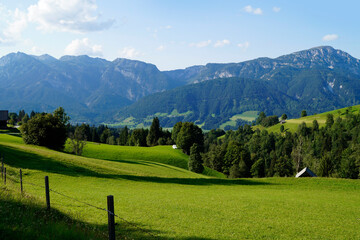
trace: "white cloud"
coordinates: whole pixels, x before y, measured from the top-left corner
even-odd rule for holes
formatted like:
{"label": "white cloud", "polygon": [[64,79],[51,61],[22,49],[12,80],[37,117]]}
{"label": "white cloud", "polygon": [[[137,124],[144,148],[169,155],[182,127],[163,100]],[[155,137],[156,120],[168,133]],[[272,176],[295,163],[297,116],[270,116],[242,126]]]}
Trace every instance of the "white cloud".
{"label": "white cloud", "polygon": [[338,39],[338,35],[336,34],[327,34],[329,35],[325,35],[322,39],[324,41],[332,41]]}
{"label": "white cloud", "polygon": [[82,32],[80,33],[103,30],[112,26],[115,20],[100,21],[95,0],[39,0],[37,3],[28,7],[28,20],[37,23],[39,29],[47,31],[52,31],[54,30],[72,32]]}
{"label": "white cloud", "polygon": [[76,39],[71,42],[66,48],[65,50],[65,54],[70,55],[81,55],[98,56],[102,56],[102,46],[100,45],[92,44],[87,37],[82,39]]}
{"label": "white cloud", "polygon": [[273,11],[277,13],[280,12],[281,8],[279,7],[273,7]]}
{"label": "white cloud", "polygon": [[5,16],[6,20],[6,25],[0,34],[0,43],[12,43],[20,40],[21,36],[22,33],[27,26],[27,23],[26,14],[18,9],[15,9],[15,11],[8,11],[3,7],[1,7],[0,11],[1,15]]}
{"label": "white cloud", "polygon": [[139,53],[135,48],[129,47],[125,47],[124,49],[123,47],[123,51],[122,49],[119,54],[120,54],[120,57],[127,58],[132,58],[136,57],[140,55],[140,51]]}
{"label": "white cloud", "polygon": [[250,5],[249,5],[245,7],[244,6],[244,11],[248,13],[251,13],[257,15],[262,15],[263,13],[262,9],[260,8],[254,8]]}
{"label": "white cloud", "polygon": [[44,49],[40,48],[36,46],[33,46],[31,49],[32,54],[39,55],[44,53]]}
{"label": "white cloud", "polygon": [[160,45],[157,49],[158,51],[162,51],[165,50],[166,47],[164,45]]}
{"label": "white cloud", "polygon": [[220,40],[215,43],[214,46],[215,47],[222,47],[226,45],[229,45],[230,43],[230,41],[226,39],[222,40]]}
{"label": "white cloud", "polygon": [[189,46],[191,47],[195,47],[199,48],[206,47],[211,44],[211,40],[206,40],[208,41],[203,41],[196,43],[190,43]]}
{"label": "white cloud", "polygon": [[245,51],[247,50],[250,45],[250,44],[247,40],[246,42],[237,44],[238,47]]}
{"label": "white cloud", "polygon": [[170,25],[168,25],[163,28],[167,29],[171,29],[174,28]]}

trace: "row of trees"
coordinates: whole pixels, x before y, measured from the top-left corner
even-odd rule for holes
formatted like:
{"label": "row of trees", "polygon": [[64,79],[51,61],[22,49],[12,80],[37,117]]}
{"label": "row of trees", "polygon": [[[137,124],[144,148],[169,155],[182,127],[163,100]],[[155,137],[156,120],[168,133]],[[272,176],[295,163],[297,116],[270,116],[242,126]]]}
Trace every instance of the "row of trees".
{"label": "row of trees", "polygon": [[[69,134],[73,144],[75,153],[80,155],[84,144],[84,140],[113,144],[136,146],[154,146],[160,144],[175,144],[185,153],[189,155],[189,169],[195,172],[202,172],[204,166],[208,167],[225,174],[231,178],[246,177],[253,177],[292,176],[304,167],[310,167],[318,176],[330,177],[359,178],[360,172],[360,114],[347,111],[342,118],[334,118],[332,114],[327,115],[325,126],[321,128],[315,119],[310,127],[304,123],[300,124],[296,132],[292,133],[285,130],[279,133],[270,133],[265,130],[253,130],[250,125],[241,126],[235,131],[212,130],[204,135],[201,129],[192,122],[179,122],[175,124],[171,133],[161,128],[158,119],[154,118],[150,129],[138,129],[130,130],[126,127],[121,129],[112,129],[102,125],[96,127],[83,124],[79,126],[70,126],[68,122],[69,118],[61,107],[50,114],[42,113],[35,114],[28,122],[22,125],[21,130],[25,143],[45,146],[55,149],[62,149]],[[262,121],[268,117],[264,116]]]}
{"label": "row of trees", "polygon": [[253,131],[251,127],[247,125],[239,128],[237,131],[228,131],[223,138],[211,141],[207,141],[205,136],[205,141],[210,144],[205,147],[209,150],[202,155],[204,165],[223,173],[233,178],[240,177],[253,177],[292,176],[304,167],[308,167],[315,172],[318,176],[329,177],[359,178],[360,168],[360,114],[357,113],[353,114],[348,112],[343,118],[336,118],[335,120],[333,115],[329,114],[324,127],[320,128],[318,123],[315,119],[310,127],[304,123],[300,124],[297,131],[293,133],[286,131],[282,133],[269,133],[265,130],[262,131],[258,130]]}
{"label": "row of trees", "polygon": [[174,143],[171,137],[171,133],[167,130],[163,130],[160,126],[158,118],[154,118],[150,129],[135,129],[131,130],[126,127],[122,128],[110,128],[104,125],[99,125],[98,127],[87,125],[89,124],[83,124],[75,126],[69,126],[68,130],[70,135],[75,135],[83,140],[113,145],[132,146],[140,146],[144,147],[148,146],[165,145],[169,145]]}

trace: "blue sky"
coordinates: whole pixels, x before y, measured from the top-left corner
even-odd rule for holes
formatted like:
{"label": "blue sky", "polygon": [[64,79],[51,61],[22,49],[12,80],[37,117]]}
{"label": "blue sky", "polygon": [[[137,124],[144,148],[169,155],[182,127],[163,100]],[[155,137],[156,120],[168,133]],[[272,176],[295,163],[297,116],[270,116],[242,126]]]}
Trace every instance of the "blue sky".
{"label": "blue sky", "polygon": [[360,59],[360,20],[359,15],[360,1],[352,0],[335,1],[331,0],[302,1],[286,0],[180,0],[71,0],[0,0],[0,56],[19,51],[29,54],[40,55],[46,53],[58,58],[64,55],[79,55],[86,54],[93,57],[99,57],[111,60],[121,57],[139,60],[155,64],[161,70],[179,69],[194,65],[201,65],[211,62],[223,63],[244,61],[260,57],[275,57],[297,51],[323,45],[329,45],[347,52]]}

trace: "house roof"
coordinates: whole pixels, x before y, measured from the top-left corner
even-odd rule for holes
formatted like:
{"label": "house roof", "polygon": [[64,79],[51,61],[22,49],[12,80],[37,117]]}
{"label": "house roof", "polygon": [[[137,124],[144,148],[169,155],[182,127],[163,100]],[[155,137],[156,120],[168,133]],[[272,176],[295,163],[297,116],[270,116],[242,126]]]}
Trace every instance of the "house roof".
{"label": "house roof", "polygon": [[0,121],[7,121],[8,119],[8,111],[6,110],[0,110]]}
{"label": "house roof", "polygon": [[295,177],[297,178],[300,177],[317,177],[315,173],[312,172],[309,168],[305,167],[305,168],[301,170],[301,171],[297,173]]}

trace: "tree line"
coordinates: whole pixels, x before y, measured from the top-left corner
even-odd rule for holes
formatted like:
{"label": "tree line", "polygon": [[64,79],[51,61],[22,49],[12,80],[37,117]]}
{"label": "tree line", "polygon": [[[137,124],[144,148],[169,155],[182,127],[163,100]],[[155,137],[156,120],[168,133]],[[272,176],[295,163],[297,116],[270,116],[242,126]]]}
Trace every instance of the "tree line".
{"label": "tree line", "polygon": [[[200,173],[207,167],[223,173],[230,178],[253,177],[293,176],[303,168],[308,167],[319,176],[326,177],[359,178],[360,174],[360,114],[347,110],[342,116],[335,119],[331,113],[327,115],[325,126],[321,127],[315,119],[310,126],[303,122],[294,133],[284,130],[278,133],[270,133],[266,130],[253,129],[250,125],[241,126],[236,130],[225,131],[218,129],[214,129],[204,134],[200,127],[191,122],[179,122],[174,125],[172,132],[161,128],[158,118],[154,118],[149,129],[135,129],[131,130],[126,127],[120,129],[110,128],[104,125],[92,126],[85,124],[73,126],[68,123],[69,118],[61,107],[51,113],[37,113],[21,126],[21,131],[25,143],[41,145],[61,150],[64,146],[66,140],[69,136],[74,146],[74,153],[81,155],[84,140],[115,145],[140,146],[144,147],[148,146],[176,144],[184,153],[189,155],[189,169]],[[256,121],[262,124],[275,121],[273,116],[268,117],[261,113]],[[286,119],[287,115],[283,115],[281,119]]]}
{"label": "tree line", "polygon": [[327,115],[325,126],[320,128],[318,123],[315,119],[309,126],[304,122],[298,126],[297,132],[293,133],[286,131],[278,133],[270,133],[266,130],[252,129],[249,125],[241,126],[235,131],[227,131],[222,138],[217,138],[211,137],[216,131],[210,131],[205,137],[207,143],[206,150],[202,156],[204,165],[218,171],[223,173],[232,178],[245,177],[254,177],[293,176],[303,168],[308,167],[319,176],[326,177],[332,177],[351,178],[355,179],[360,177],[360,114],[347,111],[342,118],[339,117],[335,119],[331,113]]}

